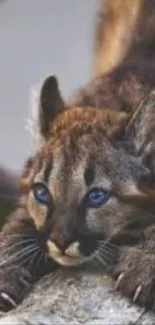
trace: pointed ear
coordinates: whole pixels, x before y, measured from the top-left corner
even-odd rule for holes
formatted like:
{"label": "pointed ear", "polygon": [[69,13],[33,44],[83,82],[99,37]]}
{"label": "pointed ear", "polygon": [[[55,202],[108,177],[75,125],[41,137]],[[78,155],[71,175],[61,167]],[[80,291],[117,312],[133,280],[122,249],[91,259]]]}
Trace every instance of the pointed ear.
{"label": "pointed ear", "polygon": [[44,81],[41,88],[40,95],[39,116],[40,131],[41,135],[47,138],[48,136],[49,131],[51,123],[59,112],[63,110],[65,107],[65,105],[60,93],[57,78],[54,76],[48,76]]}
{"label": "pointed ear", "polygon": [[149,95],[144,98],[135,112],[131,118],[126,128],[125,137],[126,141],[130,144],[130,148],[132,148],[132,153],[150,170],[155,176],[155,91],[151,91]]}
{"label": "pointed ear", "polygon": [[55,76],[49,76],[42,82],[38,84],[32,86],[31,90],[30,103],[30,116],[28,119],[28,123],[27,127],[30,131],[32,135],[33,139],[33,145],[35,150],[38,150],[47,138],[48,139],[49,134],[50,126],[52,122],[58,113],[65,109],[65,105],[60,93],[59,89],[58,82]]}

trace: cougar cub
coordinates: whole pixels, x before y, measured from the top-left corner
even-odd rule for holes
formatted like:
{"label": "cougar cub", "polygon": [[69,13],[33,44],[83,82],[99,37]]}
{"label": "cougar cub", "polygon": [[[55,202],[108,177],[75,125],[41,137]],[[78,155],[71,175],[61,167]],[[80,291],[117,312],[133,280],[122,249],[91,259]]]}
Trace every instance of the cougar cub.
{"label": "cougar cub", "polygon": [[1,256],[0,271],[0,301],[1,309],[6,311],[15,306],[22,300],[34,281],[44,274],[53,270],[60,266],[78,266],[89,261],[103,264],[116,281],[116,288],[120,289],[122,293],[147,308],[155,309],[155,295],[154,291],[155,277],[155,199],[154,180],[155,164],[154,160],[155,130],[155,69],[154,60],[155,56],[155,0],[107,0],[102,2],[96,25],[94,70],[95,76],[91,82],[72,96],[66,104],[61,96],[57,79],[51,76],[42,82],[37,105],[38,110],[36,127],[34,131],[35,141],[33,156],[27,162],[21,176],[20,186],[23,194],[20,203],[20,208],[11,215],[0,236],[0,252]]}

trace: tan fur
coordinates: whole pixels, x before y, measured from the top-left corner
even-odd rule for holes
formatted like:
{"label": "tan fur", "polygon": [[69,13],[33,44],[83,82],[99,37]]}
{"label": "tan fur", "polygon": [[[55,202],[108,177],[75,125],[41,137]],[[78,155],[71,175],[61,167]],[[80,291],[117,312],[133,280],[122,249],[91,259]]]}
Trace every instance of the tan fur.
{"label": "tan fur", "polygon": [[112,70],[115,66],[119,64],[125,56],[128,50],[131,43],[136,26],[138,20],[140,15],[141,7],[143,0],[117,0],[113,1],[105,0],[100,0],[100,7],[96,23],[95,40],[95,46],[93,67],[95,76],[99,76],[104,74]]}

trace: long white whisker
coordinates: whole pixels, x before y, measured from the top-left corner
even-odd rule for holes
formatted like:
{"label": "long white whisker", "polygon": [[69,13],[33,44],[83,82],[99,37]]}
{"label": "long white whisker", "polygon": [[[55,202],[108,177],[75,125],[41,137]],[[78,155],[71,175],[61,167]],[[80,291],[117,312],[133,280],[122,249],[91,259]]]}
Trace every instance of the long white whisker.
{"label": "long white whisker", "polygon": [[[15,243],[10,247],[9,248],[7,247],[3,252],[4,255],[6,251],[7,252],[10,252],[11,254],[11,251],[15,249],[19,246],[20,246],[26,243],[26,244],[33,243],[37,243],[37,241],[33,238],[30,239],[22,240]],[[29,247],[29,245],[26,246]]]}
{"label": "long white whisker", "polygon": [[103,242],[99,244],[99,248],[102,249],[106,250],[106,251],[110,253],[108,254],[114,255],[114,254],[116,251],[116,247],[108,247],[110,246],[106,243],[103,243]]}
{"label": "long white whisker", "polygon": [[27,234],[26,232],[23,234],[7,234],[6,232],[5,237],[12,238],[33,238],[27,230]]}
{"label": "long white whisker", "polygon": [[98,268],[101,272],[103,269],[101,266],[100,261],[98,261],[98,259],[95,255],[91,261],[95,266],[96,268],[96,264]]}
{"label": "long white whisker", "polygon": [[113,245],[110,243],[102,241],[103,242],[98,241],[98,243],[100,246],[104,246],[105,248],[105,246],[109,248],[110,249],[115,249],[119,247],[115,245]]}
{"label": "long white whisker", "polygon": [[109,254],[109,252],[108,252],[102,248],[102,250],[100,249],[98,249],[100,256],[103,256],[101,257],[106,258],[110,260],[112,259],[114,255],[113,254]]}
{"label": "long white whisker", "polygon": [[28,269],[30,269],[34,262],[36,257],[40,250],[38,246],[36,249],[36,251],[32,256],[32,257],[28,266]]}
{"label": "long white whisker", "polygon": [[[38,251],[38,247],[34,247],[34,249],[32,249],[29,255],[28,256],[28,257],[24,257],[26,258],[22,261],[23,262],[17,265],[21,266],[30,260],[31,263],[31,258],[32,258],[37,255],[35,254],[37,253],[36,250]],[[25,255],[26,256],[27,256],[27,254]],[[28,268],[29,270],[29,265]]]}
{"label": "long white whisker", "polygon": [[[13,245],[10,247],[12,247],[16,244],[18,243],[19,245],[19,241],[21,243],[22,241],[26,241],[25,242],[30,240],[34,240],[32,241],[37,242],[37,238],[29,234],[19,235],[21,234],[5,234],[5,239],[7,240],[7,238],[9,242],[10,240],[10,245]],[[0,236],[0,241],[3,242],[4,238],[4,236],[1,236],[1,233]],[[17,239],[18,241],[11,243],[11,238],[12,240]],[[5,246],[5,241],[4,244]]]}
{"label": "long white whisker", "polygon": [[99,251],[104,253],[108,255],[110,258],[110,256],[113,257],[114,255],[114,251],[113,250],[109,250],[106,246],[99,246],[98,249]]}
{"label": "long white whisker", "polygon": [[[37,261],[36,262],[36,268],[35,266],[36,270],[39,266],[41,262],[42,258],[44,254],[40,252],[40,254]],[[39,252],[38,251],[38,253],[39,253]]]}
{"label": "long white whisker", "polygon": [[[18,256],[16,256],[18,257],[14,259],[10,261],[10,260],[6,263],[16,262],[20,261],[22,259],[27,256],[29,256],[30,259],[32,253],[36,250],[36,247],[35,247],[33,248],[32,248],[24,252]],[[24,264],[24,262],[21,263]],[[19,262],[18,265],[20,265]]]}
{"label": "long white whisker", "polygon": [[97,250],[95,255],[102,265],[106,266],[107,264],[105,261],[105,259],[104,261]]}
{"label": "long white whisker", "polygon": [[[31,250],[34,246],[34,244],[30,244],[32,245],[27,246],[29,247],[23,248],[11,256],[6,260],[5,260],[0,263],[0,267],[1,266],[7,265],[6,264],[11,262],[16,261],[22,257],[24,257],[26,252],[26,254],[30,252],[31,252]],[[24,253],[23,255],[21,254]],[[17,257],[18,259],[15,258]]]}
{"label": "long white whisker", "polygon": [[[29,238],[31,239],[27,239],[17,242],[16,241],[15,247],[19,245],[22,245],[26,243],[37,242],[35,238]],[[14,246],[13,245],[13,247],[14,247]]]}
{"label": "long white whisker", "polygon": [[105,240],[106,241],[100,240],[102,241],[99,240],[98,242],[100,245],[103,244],[109,247],[117,249],[115,248],[118,248],[118,245],[115,244],[110,242],[111,241]]}
{"label": "long white whisker", "polygon": [[[26,255],[24,259],[21,263],[18,264],[18,267],[22,267],[25,263],[28,262],[30,259],[31,258],[31,255],[28,255],[28,256]],[[27,256],[27,257],[26,257]]]}
{"label": "long white whisker", "polygon": [[106,264],[107,265],[100,256],[101,255],[96,254],[98,255],[95,255],[93,261],[94,259],[94,263],[96,259],[96,261],[95,265],[97,265],[100,271],[103,271],[103,267],[106,268]]}
{"label": "long white whisker", "polygon": [[[18,267],[20,267],[24,265],[25,263],[29,261],[32,255],[32,254],[36,249],[36,247],[33,248],[35,249],[30,249],[32,250],[25,253],[27,254],[24,254],[15,261],[20,261],[20,258],[23,258],[24,256],[24,258],[21,263],[18,263]],[[10,265],[10,269],[12,266],[13,265]],[[7,267],[9,268],[9,264]]]}

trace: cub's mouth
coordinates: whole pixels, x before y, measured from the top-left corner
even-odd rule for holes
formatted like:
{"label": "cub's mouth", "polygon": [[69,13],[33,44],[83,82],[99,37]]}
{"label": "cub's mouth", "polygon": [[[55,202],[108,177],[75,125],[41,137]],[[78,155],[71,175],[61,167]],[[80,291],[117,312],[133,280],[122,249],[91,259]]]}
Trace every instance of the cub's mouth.
{"label": "cub's mouth", "polygon": [[65,251],[65,253],[62,252],[55,244],[55,243],[49,240],[48,239],[47,245],[48,249],[48,253],[49,257],[53,259],[54,261],[63,266],[77,266],[82,264],[88,260],[88,257],[85,256],[80,253],[79,247],[79,243],[77,242],[72,243]]}
{"label": "cub's mouth", "polygon": [[116,251],[116,247],[112,244],[108,243],[107,241],[101,240],[92,241],[88,242],[84,240],[80,242],[79,241],[75,241],[71,244],[68,247],[65,251],[66,252],[62,252],[53,241],[49,240],[47,242],[48,257],[52,259],[57,263],[62,266],[70,267],[79,266],[90,261],[101,265],[99,266],[105,267],[110,264],[111,264],[114,259]]}

